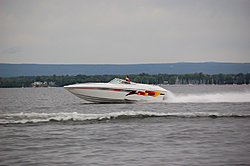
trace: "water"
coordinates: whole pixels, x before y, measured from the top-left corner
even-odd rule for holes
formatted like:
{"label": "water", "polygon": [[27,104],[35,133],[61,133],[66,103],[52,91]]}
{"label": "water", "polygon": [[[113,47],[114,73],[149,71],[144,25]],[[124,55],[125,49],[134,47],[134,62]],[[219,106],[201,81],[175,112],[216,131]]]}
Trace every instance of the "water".
{"label": "water", "polygon": [[0,165],[125,165],[250,165],[250,86],[246,85],[239,86],[227,85],[210,86],[163,86],[169,90],[167,101],[151,103],[146,102],[131,104],[92,104],[74,96],[62,88],[30,88],[0,89]]}

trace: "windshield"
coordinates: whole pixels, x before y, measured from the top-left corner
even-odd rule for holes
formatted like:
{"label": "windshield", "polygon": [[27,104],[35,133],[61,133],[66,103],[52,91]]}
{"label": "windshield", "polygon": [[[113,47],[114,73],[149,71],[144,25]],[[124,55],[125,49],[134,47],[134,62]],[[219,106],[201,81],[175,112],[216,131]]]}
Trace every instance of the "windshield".
{"label": "windshield", "polygon": [[127,81],[122,79],[116,78],[114,78],[114,79],[109,82],[109,83],[116,84],[129,84],[131,83]]}

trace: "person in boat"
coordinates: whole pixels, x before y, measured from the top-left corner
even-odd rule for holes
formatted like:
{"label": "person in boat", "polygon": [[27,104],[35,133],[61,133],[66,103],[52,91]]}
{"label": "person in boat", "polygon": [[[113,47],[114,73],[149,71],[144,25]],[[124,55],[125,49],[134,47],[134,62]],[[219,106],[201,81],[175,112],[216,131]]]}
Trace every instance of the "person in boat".
{"label": "person in boat", "polygon": [[127,75],[125,80],[128,82],[130,82],[130,80],[128,76]]}

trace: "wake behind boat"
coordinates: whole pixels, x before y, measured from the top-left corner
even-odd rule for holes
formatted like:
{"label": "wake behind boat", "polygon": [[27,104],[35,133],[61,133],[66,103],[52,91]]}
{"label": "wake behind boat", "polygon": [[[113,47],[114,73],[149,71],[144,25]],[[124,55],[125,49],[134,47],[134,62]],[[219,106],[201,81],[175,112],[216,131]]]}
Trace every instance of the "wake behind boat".
{"label": "wake behind boat", "polygon": [[125,80],[117,78],[116,78],[107,83],[86,83],[76,84],[65,86],[63,87],[66,89],[70,92],[78,97],[87,101],[93,102],[96,103],[126,103],[140,101],[159,101],[164,100],[165,95],[167,91],[167,90],[158,86],[154,85],[142,84],[131,82],[129,82]]}

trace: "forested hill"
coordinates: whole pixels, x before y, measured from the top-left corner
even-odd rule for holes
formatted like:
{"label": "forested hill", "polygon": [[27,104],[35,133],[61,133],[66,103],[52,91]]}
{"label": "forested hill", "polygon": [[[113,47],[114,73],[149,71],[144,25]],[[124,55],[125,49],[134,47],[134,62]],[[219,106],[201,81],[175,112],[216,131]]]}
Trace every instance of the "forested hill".
{"label": "forested hill", "polygon": [[172,63],[150,64],[12,64],[0,63],[0,77],[7,77],[30,76],[39,76],[46,75],[44,76],[59,75],[76,75],[80,74],[85,75],[106,75],[104,74],[112,75],[124,75],[145,73],[152,74],[166,73],[167,74],[182,74],[199,73],[201,72],[205,74],[217,74],[221,73],[226,74],[250,73],[250,63],[226,63],[208,62],[203,63]]}

